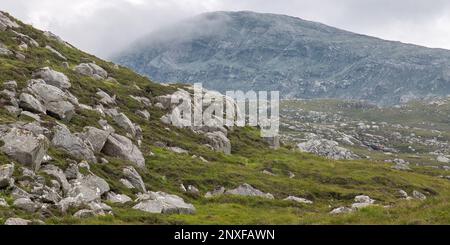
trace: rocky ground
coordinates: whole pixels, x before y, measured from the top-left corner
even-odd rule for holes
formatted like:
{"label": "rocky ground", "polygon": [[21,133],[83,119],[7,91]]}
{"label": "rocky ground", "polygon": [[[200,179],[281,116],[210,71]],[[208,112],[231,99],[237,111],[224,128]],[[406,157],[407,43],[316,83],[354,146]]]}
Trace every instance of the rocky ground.
{"label": "rocky ground", "polygon": [[[0,223],[11,225],[40,224],[234,224],[403,223],[450,223],[450,183],[442,177],[446,170],[407,165],[408,158],[400,156],[402,148],[393,146],[384,149],[399,166],[413,168],[414,172],[392,167],[391,163],[368,160],[365,154],[343,145],[337,138],[324,138],[326,130],[314,131],[315,135],[301,148],[339,161],[300,152],[289,144],[275,148],[260,136],[258,129],[249,127],[225,127],[215,124],[205,127],[185,127],[173,112],[175,108],[174,99],[192,97],[191,87],[182,85],[159,85],[127,69],[82,52],[53,34],[35,29],[0,11]],[[350,142],[358,146],[366,141],[353,134],[346,131]],[[436,159],[445,160],[447,153],[436,148]],[[445,141],[437,138],[438,145]],[[373,128],[375,124],[363,122]],[[437,128],[445,136],[444,130]]]}

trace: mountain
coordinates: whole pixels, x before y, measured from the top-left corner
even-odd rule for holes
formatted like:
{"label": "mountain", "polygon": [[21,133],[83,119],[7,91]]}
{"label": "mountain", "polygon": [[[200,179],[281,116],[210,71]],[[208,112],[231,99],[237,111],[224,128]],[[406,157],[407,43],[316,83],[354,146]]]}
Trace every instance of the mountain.
{"label": "mountain", "polygon": [[[432,168],[418,164],[421,159],[404,154],[388,155],[373,151],[373,160],[360,158],[370,152],[348,154],[353,160],[334,160],[298,151],[294,144],[283,144],[277,149],[261,138],[259,129],[251,127],[185,127],[175,124],[180,118],[172,114],[176,105],[171,98],[192,98],[192,87],[180,84],[163,86],[135,73],[129,69],[85,53],[51,33],[42,31],[25,24],[6,13],[0,11],[0,224],[341,224],[346,223],[365,224],[448,223],[450,215],[450,182],[442,176],[448,175],[442,166],[430,161],[428,155],[424,156]],[[400,157],[411,161],[410,170],[393,169],[393,164],[384,161]],[[352,123],[345,130],[341,124],[338,130],[358,137],[364,135],[354,132],[356,123]],[[337,156],[349,152],[331,142],[330,147]],[[431,113],[437,124],[446,124],[441,114]],[[433,142],[440,142],[450,137],[444,132]],[[427,134],[414,131],[418,136],[435,137],[438,133]],[[387,117],[393,113],[383,112]]]}
{"label": "mountain", "polygon": [[221,91],[232,90],[280,90],[282,98],[331,98],[365,100],[382,105],[391,105],[417,98],[450,95],[450,51],[441,49],[433,49],[397,42],[387,41],[334,28],[318,23],[282,15],[247,12],[214,12],[200,15],[155,32],[141,39],[112,59],[158,81],[192,83],[201,82],[208,88]]}

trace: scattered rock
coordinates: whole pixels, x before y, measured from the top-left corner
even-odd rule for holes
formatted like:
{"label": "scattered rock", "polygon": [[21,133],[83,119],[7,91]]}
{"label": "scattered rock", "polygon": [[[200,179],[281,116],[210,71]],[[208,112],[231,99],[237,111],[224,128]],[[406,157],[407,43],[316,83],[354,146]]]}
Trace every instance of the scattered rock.
{"label": "scattered rock", "polygon": [[60,89],[69,89],[71,86],[71,84],[68,77],[64,74],[60,72],[52,70],[52,69],[48,67],[45,67],[38,70],[33,73],[33,78],[40,79],[44,80],[46,84],[54,86]]}
{"label": "scattered rock", "polygon": [[150,113],[146,110],[137,110],[136,112],[136,116],[137,115],[141,117],[146,120],[149,120],[150,118]]}
{"label": "scattered rock", "polygon": [[198,195],[200,194],[200,192],[196,187],[192,185],[188,185],[187,190],[187,192]]}
{"label": "scattered rock", "polygon": [[257,189],[246,183],[244,183],[235,189],[229,190],[226,191],[225,194],[233,195],[248,196],[253,196],[262,197],[270,199],[274,199],[274,197],[272,194],[268,193],[264,193],[261,191]]}
{"label": "scattered rock", "polygon": [[0,10],[0,29],[1,31],[5,31],[8,28],[18,28],[20,27],[19,24],[12,20],[6,15],[2,12]]}
{"label": "scattered rock", "polygon": [[113,192],[108,192],[106,195],[106,200],[110,201],[112,203],[119,203],[123,204],[128,202],[132,202],[132,199],[129,197],[125,195],[121,194],[117,194]]}
{"label": "scattered rock", "polygon": [[149,192],[149,199],[141,202],[133,207],[135,209],[150,213],[176,214],[193,214],[196,212],[195,207],[191,204],[185,203],[183,199],[175,195],[171,195],[163,192]]}
{"label": "scattered rock", "polygon": [[96,158],[93,152],[87,144],[80,138],[72,134],[66,126],[58,125],[53,128],[55,133],[51,142],[54,147],[58,148],[63,150],[73,157],[80,160],[86,160],[93,163],[96,163]]}
{"label": "scattered rock", "polygon": [[205,198],[209,198],[222,195],[225,194],[226,189],[223,187],[219,187],[214,190],[210,192],[208,192],[205,194]]}
{"label": "scattered rock", "polygon": [[32,223],[32,221],[23,219],[21,218],[8,218],[4,224],[5,225],[16,225],[14,226],[21,225],[27,225],[31,223]]}
{"label": "scattered rock", "polygon": [[147,97],[142,97],[130,95],[131,98],[138,102],[146,107],[150,107],[152,105],[150,99],[146,98]]}
{"label": "scattered rock", "polygon": [[82,63],[75,67],[75,71],[82,75],[89,76],[97,80],[105,79],[108,77],[108,73],[102,68],[94,63]]}
{"label": "scattered rock", "polygon": [[282,200],[288,201],[292,201],[305,204],[312,204],[313,202],[307,199],[293,196],[290,196]]}
{"label": "scattered rock", "polygon": [[7,164],[5,165],[1,165],[0,168],[0,189],[3,188],[14,185],[14,181],[12,177],[14,172],[14,164]]}
{"label": "scattered rock", "polygon": [[439,162],[444,163],[450,163],[450,159],[445,156],[439,155],[441,156],[438,156],[436,160]]}
{"label": "scattered rock", "polygon": [[223,132],[219,131],[215,132],[209,132],[205,134],[205,138],[206,137],[208,142],[215,150],[219,152],[223,152],[225,154],[231,154],[231,143],[230,141]]}
{"label": "scattered rock", "polygon": [[346,207],[339,207],[334,209],[329,213],[332,214],[343,214],[350,213],[354,211],[354,209]]}
{"label": "scattered rock", "polygon": [[185,154],[189,153],[188,151],[178,147],[167,147],[167,149],[175,153],[181,154]]}
{"label": "scattered rock", "polygon": [[71,187],[71,186],[68,181],[66,176],[62,170],[56,166],[50,164],[44,166],[41,171],[47,174],[48,175],[53,176],[59,183],[62,188],[64,193],[68,193],[70,191]]}
{"label": "scattered rock", "polygon": [[135,163],[137,167],[142,168],[145,166],[145,160],[142,153],[137,146],[133,144],[131,140],[123,136],[116,134],[111,134],[108,138],[102,150],[102,152],[109,156],[116,157]]}
{"label": "scattered rock", "polygon": [[45,136],[41,134],[37,135],[30,131],[25,129],[17,128],[12,128],[8,133],[0,138],[4,143],[0,150],[13,159],[24,165],[29,167],[36,171],[38,170],[43,159],[46,154],[49,147],[49,141]]}
{"label": "scattered rock", "polygon": [[126,179],[130,182],[133,187],[140,191],[145,193],[146,192],[146,188],[141,176],[139,174],[134,167],[130,166],[123,168],[123,173]]}
{"label": "scattered rock", "polygon": [[125,179],[120,179],[120,181],[125,187],[129,189],[133,189],[135,188],[131,182]]}
{"label": "scattered rock", "polygon": [[115,96],[112,97],[108,94],[102,90],[99,89],[96,95],[99,99],[99,102],[104,105],[114,105],[116,104],[116,100]]}
{"label": "scattered rock", "polygon": [[7,81],[3,83],[2,87],[6,89],[11,91],[15,91],[17,88],[17,82],[12,80],[13,81]]}
{"label": "scattered rock", "polygon": [[96,216],[96,212],[92,210],[84,209],[77,211],[73,216],[77,218],[84,219],[84,218],[88,218]]}
{"label": "scattered rock", "polygon": [[55,55],[60,59],[65,61],[68,59],[59,52],[50,46],[48,45],[47,44],[45,48],[49,50],[49,51]]}
{"label": "scattered rock", "polygon": [[106,131],[98,129],[94,127],[85,127],[83,133],[80,134],[80,137],[86,142],[88,142],[94,152],[97,153],[101,152],[105,144],[108,137],[109,137],[110,133]]}
{"label": "scattered rock", "polygon": [[46,109],[41,103],[41,102],[31,95],[26,93],[21,93],[19,99],[19,106],[24,110],[36,113],[40,113],[44,114],[46,113]]}
{"label": "scattered rock", "polygon": [[13,203],[13,206],[23,210],[27,212],[31,213],[35,212],[38,208],[38,207],[31,199],[27,198],[18,198],[20,199],[16,199]]}
{"label": "scattered rock", "polygon": [[412,193],[412,197],[416,199],[422,200],[422,201],[427,199],[426,195],[425,195],[422,193],[418,191],[414,190]]}
{"label": "scattered rock", "polygon": [[0,207],[9,207],[8,203],[6,201],[4,198],[0,198]]}
{"label": "scattered rock", "polygon": [[340,147],[338,142],[324,139],[311,139],[306,142],[298,144],[297,146],[300,151],[316,154],[317,155],[326,157],[330,159],[337,160],[349,160],[358,159],[359,157],[350,151],[342,147]]}

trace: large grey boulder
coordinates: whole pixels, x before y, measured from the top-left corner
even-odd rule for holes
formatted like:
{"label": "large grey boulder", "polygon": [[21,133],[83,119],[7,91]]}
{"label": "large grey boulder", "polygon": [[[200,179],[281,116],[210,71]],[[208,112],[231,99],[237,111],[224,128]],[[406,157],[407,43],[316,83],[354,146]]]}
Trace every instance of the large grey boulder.
{"label": "large grey boulder", "polygon": [[111,96],[102,90],[99,89],[96,95],[99,99],[99,102],[104,105],[115,105],[116,103],[115,96]]}
{"label": "large grey boulder", "polygon": [[113,120],[122,128],[133,137],[137,136],[136,135],[136,131],[135,124],[123,113],[119,113],[113,116]]}
{"label": "large grey boulder", "polygon": [[148,199],[144,200],[133,207],[135,209],[150,213],[176,214],[194,214],[196,211],[195,207],[191,204],[186,203],[182,198],[175,195],[171,195],[163,192],[149,192]]}
{"label": "large grey boulder", "polygon": [[60,125],[54,126],[54,135],[51,143],[55,147],[63,150],[71,156],[77,159],[81,160],[85,160],[94,163],[97,161],[93,151],[91,149],[82,139],[71,133],[67,127]]}
{"label": "large grey boulder", "polygon": [[38,100],[33,96],[27,93],[21,93],[19,97],[19,107],[23,109],[24,110],[29,111],[35,113],[40,113],[45,114],[46,112],[46,108],[42,105],[40,101]]}
{"label": "large grey boulder", "polygon": [[40,134],[36,134],[29,130],[20,128],[11,128],[1,139],[4,143],[0,150],[13,159],[26,166],[27,166],[36,171],[39,169],[44,157],[46,154],[49,147],[49,141],[44,135]]}
{"label": "large grey boulder", "polygon": [[72,189],[68,193],[68,197],[75,198],[77,202],[88,203],[94,201],[99,201],[101,198],[101,196],[110,190],[109,184],[103,179],[95,175],[90,174],[80,179],[74,180]]}
{"label": "large grey boulder", "polygon": [[101,79],[106,79],[108,76],[108,74],[103,68],[99,66],[94,63],[84,63],[80,64],[74,68],[76,72],[80,73],[79,74],[92,77],[92,78],[100,80]]}
{"label": "large grey boulder", "polygon": [[208,142],[216,151],[225,153],[226,154],[231,154],[231,143],[224,133],[220,131],[215,131],[217,132],[209,132],[205,134],[205,136]]}
{"label": "large grey boulder", "polygon": [[85,127],[83,132],[79,136],[92,147],[92,150],[96,153],[100,153],[103,148],[106,142],[106,141],[110,134],[111,133],[94,127]]}
{"label": "large grey boulder", "polygon": [[9,218],[5,221],[4,225],[12,225],[16,226],[23,225],[27,225],[31,223],[32,223],[32,221],[23,219],[21,218]]}
{"label": "large grey boulder", "polygon": [[265,193],[257,189],[246,183],[245,183],[234,189],[225,191],[225,194],[232,195],[249,196],[264,197],[262,198],[274,199],[274,197],[273,195],[269,193]]}
{"label": "large grey boulder", "polygon": [[128,166],[123,169],[123,174],[126,179],[127,180],[131,183],[133,187],[142,192],[146,192],[146,188],[141,176],[139,174],[134,167],[130,166]]}
{"label": "large grey boulder", "polygon": [[35,212],[38,208],[38,205],[28,198],[18,198],[20,199],[16,199],[13,203],[13,206],[23,210],[27,212],[31,213]]}
{"label": "large grey boulder", "polygon": [[1,165],[0,168],[0,189],[6,187],[11,186],[14,184],[14,180],[12,178],[14,171],[14,164],[7,164],[5,165]]}
{"label": "large grey boulder", "polygon": [[69,78],[64,74],[60,72],[54,70],[48,67],[45,67],[38,70],[33,73],[33,78],[39,79],[43,79],[46,83],[47,84],[57,87],[61,89],[67,89],[71,87],[71,84]]}
{"label": "large grey boulder", "polygon": [[62,120],[70,121],[75,113],[75,108],[71,102],[75,102],[72,97],[68,93],[63,91],[57,87],[47,84],[42,80],[29,80],[27,90],[37,98],[46,108],[48,114]]}
{"label": "large grey boulder", "polygon": [[142,153],[137,146],[133,144],[131,140],[123,136],[116,134],[111,134],[108,138],[102,150],[102,152],[109,156],[116,157],[129,161],[135,164],[137,167],[142,168],[145,166],[145,161],[144,157]]}
{"label": "large grey boulder", "polygon": [[375,200],[371,199],[369,196],[365,195],[359,195],[359,196],[354,197],[355,203],[352,204],[351,208],[355,210],[357,210],[371,206],[375,203]]}
{"label": "large grey boulder", "polygon": [[113,192],[108,192],[106,195],[106,200],[112,203],[119,203],[123,204],[125,203],[132,202],[132,199],[126,195],[122,194],[117,194]]}

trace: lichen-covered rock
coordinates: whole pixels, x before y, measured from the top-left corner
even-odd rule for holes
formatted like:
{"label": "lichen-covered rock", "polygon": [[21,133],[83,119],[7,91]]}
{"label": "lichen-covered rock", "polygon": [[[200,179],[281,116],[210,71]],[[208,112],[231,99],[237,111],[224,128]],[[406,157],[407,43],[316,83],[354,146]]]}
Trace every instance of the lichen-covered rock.
{"label": "lichen-covered rock", "polygon": [[205,134],[205,136],[208,142],[215,150],[219,152],[223,152],[225,154],[231,154],[231,143],[224,133],[220,131],[215,131],[217,132],[209,132]]}
{"label": "lichen-covered rock", "polygon": [[64,74],[60,72],[54,70],[48,67],[45,67],[38,70],[33,73],[33,78],[40,79],[44,80],[46,84],[48,84],[56,87],[62,89],[68,89],[72,86],[71,85],[69,78]]}
{"label": "lichen-covered rock", "polygon": [[89,76],[93,78],[98,80],[102,79],[106,79],[108,77],[108,73],[101,67],[97,65],[94,63],[82,63],[75,67],[75,71],[82,75]]}
{"label": "lichen-covered rock", "polygon": [[27,93],[21,93],[19,99],[19,106],[24,110],[29,111],[35,113],[40,113],[45,114],[46,112],[46,108],[42,105],[40,101],[38,100],[33,96]]}
{"label": "lichen-covered rock", "polygon": [[79,135],[84,141],[89,143],[95,153],[100,153],[103,148],[108,137],[109,137],[110,133],[106,131],[92,127],[85,127],[83,132]]}
{"label": "lichen-covered rock", "polygon": [[108,192],[106,195],[106,200],[107,200],[112,203],[119,203],[123,204],[125,203],[132,202],[132,199],[129,197],[125,195],[121,194],[117,194],[113,192]]}
{"label": "lichen-covered rock", "polygon": [[246,183],[243,184],[236,188],[231,190],[228,190],[224,193],[227,194],[232,195],[249,196],[264,197],[262,198],[274,199],[274,197],[273,195],[269,193],[265,193],[257,189]]}
{"label": "lichen-covered rock", "polygon": [[123,173],[126,179],[130,182],[133,187],[140,191],[145,193],[146,192],[146,188],[141,176],[139,174],[132,166],[128,166],[123,169]]}
{"label": "lichen-covered rock", "polygon": [[0,166],[0,189],[6,187],[11,186],[14,184],[14,180],[12,178],[14,170],[14,164],[6,164]]}
{"label": "lichen-covered rock", "polygon": [[150,213],[176,214],[194,214],[196,211],[195,207],[191,204],[186,203],[182,198],[175,195],[171,195],[163,192],[149,192],[148,199],[141,202],[133,207],[135,209]]}

